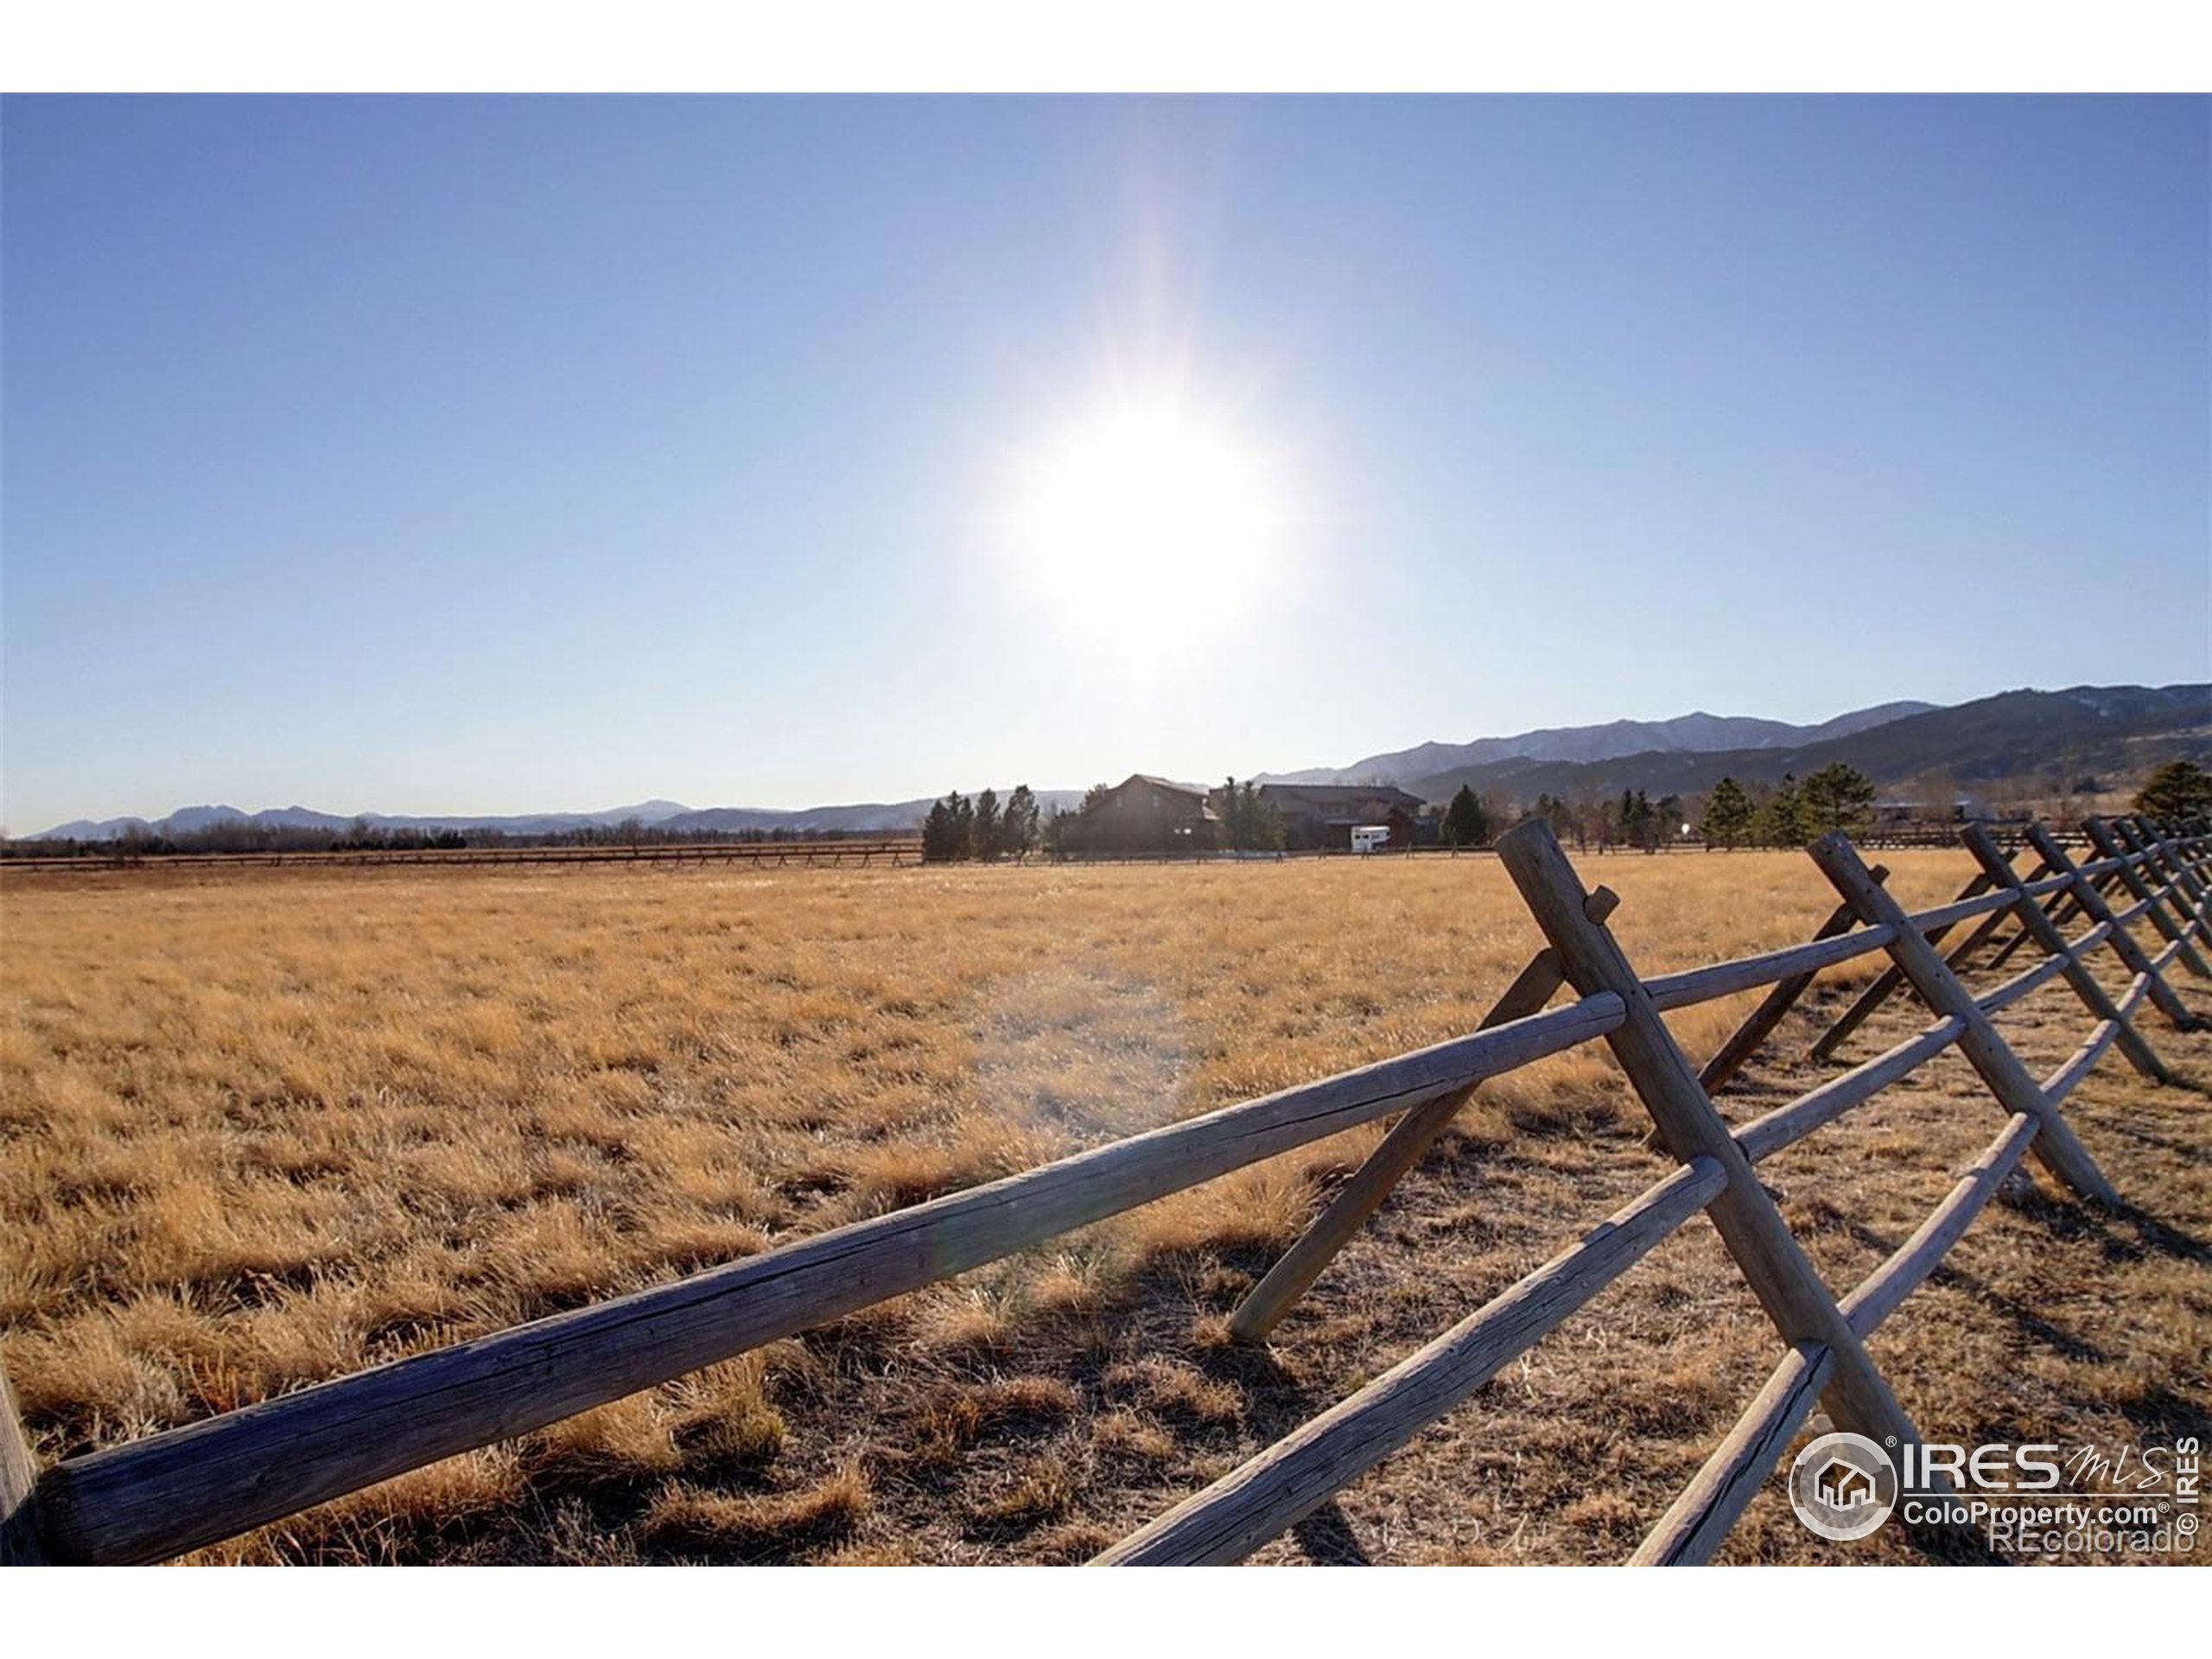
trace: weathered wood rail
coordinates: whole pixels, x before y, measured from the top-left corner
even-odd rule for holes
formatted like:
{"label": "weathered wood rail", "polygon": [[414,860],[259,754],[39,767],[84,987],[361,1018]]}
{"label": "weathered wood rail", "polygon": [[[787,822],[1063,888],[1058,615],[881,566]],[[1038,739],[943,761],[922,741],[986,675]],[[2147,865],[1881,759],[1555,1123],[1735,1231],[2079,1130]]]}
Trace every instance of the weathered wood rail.
{"label": "weathered wood rail", "polygon": [[[1990,836],[1967,837],[1982,870],[1952,904],[1908,915],[1840,835],[1810,849],[1841,901],[1810,941],[1749,957],[1644,979],[1606,928],[1617,896],[1585,888],[1548,824],[1532,821],[1501,839],[1497,853],[1548,941],[1478,1028],[1465,1036],[1123,1140],[1004,1179],[841,1228],[654,1287],[416,1356],[40,1469],[0,1377],[0,1561],[127,1563],[167,1560],[448,1456],[514,1436],[1050,1240],[1057,1236],[1352,1128],[1395,1116],[1398,1123],[1230,1319],[1232,1334],[1256,1341],[1274,1327],[1485,1080],[1594,1039],[1610,1046],[1677,1168],[1529,1274],[1383,1376],[1104,1553],[1102,1564],[1240,1560],[1396,1450],[1601,1294],[1659,1243],[1704,1212],[1776,1328],[1783,1354],[1768,1382],[1631,1559],[1665,1564],[1708,1560],[1820,1401],[1840,1426],[1906,1440],[1918,1436],[1863,1344],[1955,1244],[2006,1176],[2031,1154],[2077,1199],[2112,1203],[2117,1196],[2060,1109],[2111,1046],[2160,1083],[2172,1077],[2133,1020],[2145,1003],[2177,1026],[2198,1024],[2164,976],[2176,960],[2202,976],[2212,933],[2212,831],[2134,821],[2091,826],[2087,864],[2037,831],[2022,841],[2042,861],[2024,874]],[[1839,1301],[1827,1291],[1754,1171],[1756,1164],[1823,1128],[1955,1046],[1974,1067],[2004,1117],[1999,1134],[1928,1219],[1867,1281]],[[1908,986],[1935,1017],[1921,1032],[1741,1127],[1730,1128],[1713,1101],[1823,970],[1879,952],[1891,965],[1885,997]],[[2031,1077],[1993,1022],[2005,1007],[2063,978],[2094,1020],[2080,1050],[2046,1079]],[[1700,1070],[1681,1048],[1662,1014],[1765,987],[1770,993]],[[2032,966],[1977,993],[1959,975],[2009,926],[2042,952]],[[2099,950],[2113,951],[2133,977],[2115,999],[2084,965]],[[2146,917],[2165,943],[2154,957],[2127,931]],[[1966,923],[1980,924],[1947,956],[1937,947]],[[2065,912],[2092,922],[2077,938],[2059,931]]]}

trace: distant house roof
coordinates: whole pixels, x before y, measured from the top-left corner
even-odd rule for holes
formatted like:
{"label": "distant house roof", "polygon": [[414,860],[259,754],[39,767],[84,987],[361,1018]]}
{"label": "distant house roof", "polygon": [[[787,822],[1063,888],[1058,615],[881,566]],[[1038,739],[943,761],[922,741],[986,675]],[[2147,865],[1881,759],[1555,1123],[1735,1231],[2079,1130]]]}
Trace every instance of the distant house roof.
{"label": "distant house roof", "polygon": [[1205,790],[1178,783],[1155,775],[1138,773],[1133,775],[1117,788],[1125,788],[1135,784],[1142,783],[1160,790],[1193,798],[1203,801],[1207,794]]}
{"label": "distant house roof", "polygon": [[1178,783],[1155,775],[1137,773],[1106,791],[1114,796],[1141,785],[1160,793],[1174,796],[1189,804],[1198,816],[1205,819],[1213,819],[1217,816],[1208,803],[1208,795],[1206,790]]}
{"label": "distant house roof", "polygon": [[1260,785],[1261,797],[1276,802],[1292,802],[1319,810],[1376,804],[1414,809],[1425,804],[1421,798],[1392,785],[1291,785],[1270,783]]}

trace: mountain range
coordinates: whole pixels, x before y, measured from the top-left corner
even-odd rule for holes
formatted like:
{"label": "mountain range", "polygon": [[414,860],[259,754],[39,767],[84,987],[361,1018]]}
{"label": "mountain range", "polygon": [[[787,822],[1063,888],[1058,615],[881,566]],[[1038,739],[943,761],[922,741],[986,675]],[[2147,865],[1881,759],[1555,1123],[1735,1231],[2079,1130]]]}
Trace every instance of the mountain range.
{"label": "mountain range", "polygon": [[1429,741],[1414,747],[1374,755],[1347,766],[1262,775],[1257,781],[1297,784],[1346,784],[1404,780],[1515,760],[1587,763],[1655,753],[1706,753],[1802,747],[1846,736],[1939,707],[1925,702],[1898,701],[1847,713],[1823,722],[1803,726],[1753,717],[1715,715],[1700,711],[1662,721],[1619,721],[1596,726],[1537,729],[1511,736],[1484,738],[1459,744]]}
{"label": "mountain range", "polygon": [[[2162,687],[2076,687],[2060,691],[2015,690],[1948,708],[1916,701],[1883,703],[1809,726],[1697,712],[1670,720],[1549,728],[1458,744],[1431,742],[1370,756],[1348,766],[1259,774],[1262,782],[1393,782],[1429,801],[1445,802],[1464,784],[1482,793],[1527,803],[1541,792],[1571,799],[1639,788],[1654,796],[1700,792],[1728,775],[1745,784],[1770,783],[1840,761],[1862,771],[1883,790],[1980,791],[2011,782],[2045,793],[2082,792],[2089,782],[2136,776],[2177,753],[2212,758],[2212,683]],[[493,816],[333,815],[299,806],[248,812],[225,804],[184,807],[158,821],[133,817],[65,823],[33,839],[111,840],[130,832],[183,834],[226,822],[341,832],[358,821],[381,829],[491,830],[526,837],[635,820],[673,831],[905,832],[915,828],[931,804],[928,798],[799,809],[694,808],[664,798],[595,811]],[[1047,813],[1079,805],[1084,790],[1037,790],[1039,808]]]}
{"label": "mountain range", "polygon": [[1446,800],[1465,784],[1477,791],[1526,802],[1543,792],[1567,798],[1608,796],[1627,789],[1685,795],[1709,789],[1726,775],[1745,784],[1771,783],[1840,762],[1854,767],[1887,793],[1911,792],[1930,799],[1950,792],[1984,793],[2001,784],[2045,795],[2090,792],[2143,773],[2174,755],[2212,756],[2212,684],[2078,687],[2059,691],[2014,690],[1948,708],[1886,704],[1871,724],[1847,715],[1791,740],[1723,748],[1681,747],[1589,759],[1526,754],[1402,773],[1401,786],[1431,801]]}
{"label": "mountain range", "polygon": [[[343,833],[358,822],[381,830],[492,831],[520,837],[549,836],[588,827],[614,827],[633,818],[646,825],[677,832],[785,831],[848,834],[911,831],[920,823],[932,802],[926,798],[906,802],[858,804],[795,810],[741,808],[694,809],[677,802],[658,799],[600,810],[499,816],[356,814],[334,815],[299,805],[251,811],[223,804],[188,806],[156,820],[129,817],[99,821],[79,820],[57,826],[30,839],[112,840],[136,831],[150,836],[188,834],[225,823]],[[1041,812],[1079,806],[1083,790],[1035,791]]]}

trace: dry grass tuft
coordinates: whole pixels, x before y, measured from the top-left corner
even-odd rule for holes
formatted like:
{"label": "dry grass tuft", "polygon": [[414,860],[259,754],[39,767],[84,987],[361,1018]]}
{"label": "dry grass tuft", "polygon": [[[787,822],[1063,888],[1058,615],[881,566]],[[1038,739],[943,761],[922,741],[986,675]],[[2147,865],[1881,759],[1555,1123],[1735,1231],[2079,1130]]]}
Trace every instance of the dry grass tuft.
{"label": "dry grass tuft", "polygon": [[1239,1391],[1227,1383],[1209,1379],[1191,1364],[1154,1357],[1115,1367],[1102,1380],[1109,1399],[1142,1409],[1156,1418],[1179,1420],[1192,1424],[1221,1426],[1236,1423],[1244,1413],[1244,1399]]}
{"label": "dry grass tuft", "polygon": [[671,1484],[655,1496],[640,1528],[645,1541],[680,1555],[707,1554],[721,1559],[785,1558],[849,1539],[870,1511],[873,1492],[860,1469],[849,1465],[810,1487],[786,1492],[734,1495],[701,1491],[684,1484]]}

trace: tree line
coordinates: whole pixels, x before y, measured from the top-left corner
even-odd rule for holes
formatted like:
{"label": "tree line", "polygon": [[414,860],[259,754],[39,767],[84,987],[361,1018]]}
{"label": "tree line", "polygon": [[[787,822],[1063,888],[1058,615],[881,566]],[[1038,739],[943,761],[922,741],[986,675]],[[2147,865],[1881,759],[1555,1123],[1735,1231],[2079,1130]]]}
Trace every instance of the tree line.
{"label": "tree line", "polygon": [[1700,831],[1707,845],[1732,849],[1748,845],[1801,847],[1833,830],[1861,835],[1873,823],[1875,789],[1871,780],[1849,765],[1838,761],[1801,779],[1787,773],[1777,785],[1747,790],[1731,776],[1721,779],[1707,798]]}
{"label": "tree line", "polygon": [[[131,857],[188,853],[354,852],[509,847],[604,846],[871,839],[883,833],[778,827],[735,830],[671,829],[631,819],[614,824],[591,823],[531,835],[492,829],[390,826],[358,818],[342,830],[226,820],[183,832],[133,826],[111,840],[12,841],[0,846],[0,855]],[[1695,827],[1707,846],[1801,847],[1832,830],[1861,835],[1873,824],[1875,787],[1868,778],[1847,764],[1835,763],[1800,779],[1790,774],[1771,785],[1723,778],[1709,792]],[[1540,816],[1580,849],[1625,844],[1651,850],[1678,837],[1689,810],[1676,794],[1650,801],[1643,790],[1624,790],[1617,798],[1568,800],[1543,793],[1529,807],[1484,798],[1464,784],[1435,821],[1437,841],[1458,848],[1484,847],[1510,824]],[[1001,802],[989,788],[971,800],[955,791],[932,805],[922,828],[925,859],[932,861],[1020,858],[1041,849],[1054,855],[1078,849],[1081,813],[1042,815],[1030,786],[1023,784]],[[1251,784],[1230,779],[1211,796],[1220,821],[1220,844],[1234,850],[1280,850],[1287,844],[1283,819]],[[2212,817],[2212,773],[2190,758],[2177,758],[2156,768],[2133,798],[2134,810],[2167,821]],[[1085,807],[1107,791],[1096,786]]]}
{"label": "tree line", "polygon": [[0,857],[143,858],[174,855],[306,854],[579,847],[626,847],[890,839],[909,832],[811,829],[786,826],[733,830],[665,827],[632,818],[612,823],[588,823],[530,834],[493,829],[379,824],[359,817],[343,829],[253,822],[243,818],[218,820],[195,829],[171,830],[155,825],[128,825],[111,838],[16,839],[0,844]]}
{"label": "tree line", "polygon": [[1618,798],[1570,801],[1542,792],[1522,818],[1543,817],[1563,841],[1572,840],[1581,851],[1594,844],[1601,849],[1615,846],[1630,846],[1651,853],[1679,839],[1687,812],[1681,796],[1669,792],[1654,803],[1643,789],[1624,789]]}
{"label": "tree line", "polygon": [[921,829],[925,862],[986,861],[1008,856],[1021,858],[1039,846],[1041,813],[1029,785],[1018,785],[1001,804],[995,790],[987,787],[971,800],[955,791],[932,804]]}
{"label": "tree line", "polygon": [[[1462,789],[1445,814],[1446,843],[1465,845],[1484,842],[1501,823],[1542,817],[1560,837],[1583,850],[1624,846],[1651,851],[1681,840],[1692,830],[1708,847],[1802,847],[1831,829],[1861,834],[1873,824],[1874,785],[1847,764],[1836,763],[1803,779],[1787,774],[1778,784],[1744,785],[1732,777],[1724,777],[1707,796],[1700,812],[1678,794],[1666,793],[1654,801],[1643,789],[1624,789],[1617,798],[1568,799],[1541,792],[1534,804],[1506,819]],[[1452,828],[1456,817],[1468,831],[1454,837]]]}
{"label": "tree line", "polygon": [[1255,785],[1249,779],[1240,785],[1232,775],[1212,798],[1220,824],[1219,836],[1222,846],[1238,851],[1282,851],[1287,844],[1287,829],[1280,810],[1261,798]]}

